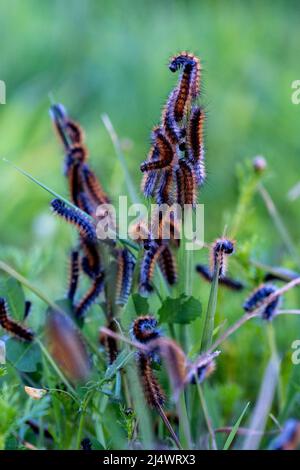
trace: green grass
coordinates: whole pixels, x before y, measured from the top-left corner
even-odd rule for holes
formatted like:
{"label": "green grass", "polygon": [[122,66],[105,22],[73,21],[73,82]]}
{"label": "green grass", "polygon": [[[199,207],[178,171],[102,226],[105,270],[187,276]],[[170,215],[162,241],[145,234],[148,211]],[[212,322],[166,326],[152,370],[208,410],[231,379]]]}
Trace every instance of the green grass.
{"label": "green grass", "polygon": [[[63,297],[66,286],[67,254],[76,239],[75,234],[51,215],[48,204],[52,196],[1,160],[6,158],[67,199],[69,194],[61,171],[63,155],[48,116],[49,94],[66,105],[67,109],[85,128],[91,164],[114,201],[122,193],[141,198],[139,166],[148,151],[150,129],[159,119],[161,108],[176,79],[166,67],[169,56],[181,50],[191,50],[201,57],[203,64],[203,100],[207,107],[206,154],[208,180],[198,199],[205,205],[205,239],[207,243],[220,236],[226,224],[237,240],[236,254],[229,259],[230,273],[246,282],[247,292],[233,293],[218,286],[214,339],[241,317],[243,301],[247,293],[262,280],[263,273],[252,261],[274,266],[283,266],[297,270],[297,256],[290,255],[286,240],[291,239],[295,253],[300,253],[298,226],[300,198],[292,202],[287,197],[288,191],[299,181],[299,107],[291,103],[291,83],[300,77],[298,23],[299,5],[295,2],[203,2],[73,1],[71,7],[60,1],[46,2],[13,0],[0,6],[0,37],[2,45],[0,79],[7,83],[7,105],[0,105],[0,172],[1,176],[0,245],[0,261],[13,267],[28,297],[35,302],[29,323],[42,337],[47,298],[52,302]],[[128,404],[118,398],[118,373],[111,381],[103,382],[106,369],[103,353],[94,354],[95,370],[88,388],[77,387],[75,400],[61,386],[61,379],[44,354],[37,370],[21,375],[11,361],[0,367],[0,446],[23,446],[23,438],[40,448],[76,448],[82,437],[93,438],[95,447],[125,450],[135,417],[153,423],[150,431],[137,436],[145,446],[153,446],[153,431],[157,416],[144,410],[132,362],[127,365],[134,390]],[[251,418],[270,357],[270,352],[265,325],[255,319],[248,322],[222,345],[216,371],[202,391],[213,428],[233,427],[230,435],[217,433],[217,447],[221,449],[235,437],[234,445],[244,446],[237,427],[246,405],[250,401],[244,421]],[[281,397],[276,392],[271,411],[281,424],[289,417],[299,418],[299,369],[291,363],[291,343],[296,339],[300,324],[298,316],[281,315],[274,322],[276,344],[281,361],[280,375]],[[272,198],[289,237],[284,237],[270,216],[253,179],[251,158],[260,153],[266,157],[269,166],[263,177],[263,184]],[[186,396],[186,410],[193,442],[199,447],[208,429],[195,387]],[[210,287],[195,274],[192,267],[185,274],[186,290],[202,303],[202,312],[206,312]],[[187,327],[184,335],[189,351],[199,352],[203,315]],[[83,333],[97,350],[97,330],[104,322],[104,313],[94,310]],[[33,434],[25,423],[27,416],[48,426],[55,439],[53,443]],[[33,402],[23,391],[24,382],[52,389],[41,401]],[[107,113],[118,135],[117,156],[111,138],[101,118]],[[297,308],[300,300],[298,289],[285,295],[284,308]],[[149,301],[151,313],[157,314],[162,304],[155,293]],[[124,311],[124,334],[136,312],[130,311],[132,303]],[[193,263],[207,261],[207,249],[193,254]],[[170,391],[166,374],[163,368],[158,374],[169,397]],[[160,438],[171,439],[165,428],[158,424]],[[265,449],[271,438],[266,435],[259,445]],[[7,274],[2,275],[1,293],[6,289]],[[267,430],[274,430],[274,423],[267,417]],[[129,405],[136,407],[133,415],[125,412]],[[181,260],[185,269],[191,265],[190,260]],[[175,336],[180,337],[179,326],[175,325]],[[180,293],[175,290],[169,295],[176,298]],[[175,410],[170,401],[166,407]],[[125,178],[122,164],[128,173]],[[182,436],[187,443],[190,436]]]}

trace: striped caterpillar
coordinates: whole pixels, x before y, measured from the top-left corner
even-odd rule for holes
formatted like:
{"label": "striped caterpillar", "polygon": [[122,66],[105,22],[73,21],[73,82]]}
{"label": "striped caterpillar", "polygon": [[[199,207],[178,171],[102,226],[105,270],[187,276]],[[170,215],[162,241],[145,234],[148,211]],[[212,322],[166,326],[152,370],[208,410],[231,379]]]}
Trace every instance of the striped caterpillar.
{"label": "striped caterpillar", "polygon": [[75,316],[79,319],[83,318],[88,310],[96,301],[98,297],[101,293],[103,289],[104,285],[104,275],[102,271],[94,280],[89,290],[88,291],[76,306],[75,309]]}
{"label": "striped caterpillar", "polygon": [[[243,283],[235,279],[233,279],[227,276],[224,276],[219,279],[219,284],[224,286],[234,291],[239,291],[243,290],[245,286],[244,285]],[[196,267],[196,271],[200,274],[202,278],[209,282],[212,282],[213,278],[213,276],[208,266],[200,264],[199,263]]]}
{"label": "striped caterpillar", "polygon": [[235,242],[231,240],[227,239],[225,237],[215,240],[211,247],[211,272],[214,273],[218,266],[219,271],[218,276],[220,278],[224,276],[226,272],[227,268],[227,257],[234,253],[235,246]]}
{"label": "striped caterpillar", "polygon": [[[243,306],[245,312],[250,313],[260,307],[265,300],[271,295],[277,291],[277,287],[271,284],[263,284],[253,291],[245,302]],[[280,296],[276,296],[274,300],[264,307],[262,311],[262,318],[266,320],[271,320],[275,314],[281,300]]]}
{"label": "striped caterpillar", "polygon": [[194,106],[191,111],[191,113],[187,129],[186,148],[186,152],[188,160],[192,162],[195,172],[196,181],[198,185],[202,185],[204,183],[206,176],[204,160],[204,124],[205,116],[204,112],[202,108],[198,106]]}
{"label": "striped caterpillar", "polygon": [[10,317],[9,313],[9,309],[5,299],[1,297],[0,300],[0,323],[1,327],[14,336],[21,340],[27,341],[28,342],[32,342],[34,338],[34,334],[32,331]]}
{"label": "striped caterpillar", "polygon": [[67,295],[67,297],[71,302],[73,304],[75,294],[77,289],[79,277],[79,253],[76,249],[71,252],[70,259],[70,266],[69,285]]}
{"label": "striped caterpillar", "polygon": [[184,51],[178,55],[172,57],[169,63],[169,68],[171,72],[176,73],[181,67],[183,70],[182,74],[179,80],[179,89],[178,98],[175,106],[176,112],[178,119],[184,114],[185,108],[190,99],[196,99],[200,92],[200,79],[201,69],[200,60],[194,55],[190,53]]}
{"label": "striped caterpillar", "polygon": [[78,211],[66,205],[62,200],[58,199],[51,200],[51,205],[54,212],[67,221],[77,227],[81,236],[88,239],[92,241],[96,241],[96,233],[94,225],[90,222],[88,218]]}
{"label": "striped caterpillar", "polygon": [[190,205],[195,206],[196,202],[196,174],[193,165],[188,160],[184,159],[180,159],[178,167],[176,170],[177,196],[177,202],[182,208],[185,205]]}
{"label": "striped caterpillar", "polygon": [[117,273],[116,290],[116,305],[125,305],[129,297],[133,280],[133,274],[135,266],[136,261],[134,255],[127,249],[126,248],[118,250],[117,261],[118,269]]}
{"label": "striped caterpillar", "polygon": [[157,170],[168,167],[170,166],[175,156],[173,147],[172,146],[160,128],[156,128],[153,132],[153,139],[154,151],[156,151],[157,158],[151,158],[146,161],[142,163],[140,168],[142,172]]}

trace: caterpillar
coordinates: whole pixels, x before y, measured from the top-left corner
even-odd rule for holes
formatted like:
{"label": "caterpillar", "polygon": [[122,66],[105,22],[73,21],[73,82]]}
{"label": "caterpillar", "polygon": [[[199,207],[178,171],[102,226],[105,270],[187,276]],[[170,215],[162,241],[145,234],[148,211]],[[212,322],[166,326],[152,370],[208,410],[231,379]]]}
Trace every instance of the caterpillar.
{"label": "caterpillar", "polygon": [[90,240],[91,241],[96,241],[96,233],[94,225],[81,213],[75,209],[67,206],[62,200],[58,199],[51,200],[51,206],[54,212],[58,215],[63,218],[68,222],[72,224],[77,227],[81,236]]}
{"label": "caterpillar", "polygon": [[148,404],[151,408],[157,408],[163,406],[165,399],[164,393],[158,381],[153,372],[151,367],[149,358],[143,353],[139,353],[137,360],[138,368],[146,400]]}
{"label": "caterpillar", "polygon": [[56,131],[66,151],[69,147],[69,143],[68,138],[64,130],[64,126],[63,123],[66,118],[67,113],[63,105],[61,104],[55,104],[50,107],[49,113],[53,123]]}
{"label": "caterpillar", "polygon": [[175,112],[176,104],[178,97],[179,90],[176,87],[170,94],[166,103],[163,109],[161,123],[164,130],[168,138],[173,145],[179,144],[185,135],[185,129],[178,125]]}
{"label": "caterpillar", "polygon": [[169,247],[165,246],[161,252],[161,253],[158,259],[158,263],[162,272],[163,275],[168,283],[168,284],[172,285],[176,283],[177,279],[177,273],[176,262],[174,257]]}
{"label": "caterpillar", "polygon": [[[200,60],[194,55],[190,53],[183,51],[178,55],[172,57],[169,63],[169,67],[170,71],[174,73],[182,67],[184,72],[187,67],[186,73],[190,73],[188,92],[187,93],[186,86],[186,77],[185,79],[184,86],[182,92],[183,97],[179,96],[184,103],[184,97],[186,97],[186,101],[189,97],[189,92],[193,100],[199,95],[200,91],[200,81],[201,67]],[[181,109],[179,103],[177,108]],[[180,79],[181,82],[181,76]]]}
{"label": "caterpillar", "polygon": [[77,162],[73,162],[69,167],[67,173],[69,185],[70,197],[72,203],[78,207],[80,207],[80,201],[79,196],[83,191],[83,182],[82,175],[81,164]]}
{"label": "caterpillar", "polygon": [[198,382],[200,385],[206,379],[214,372],[216,368],[216,364],[214,360],[213,359],[208,361],[207,362],[207,363],[202,365],[197,368],[195,374],[191,377],[190,382],[191,384],[195,384]]}
{"label": "caterpillar", "polygon": [[133,274],[135,266],[136,261],[134,255],[127,249],[126,248],[118,250],[117,262],[118,266],[116,288],[116,305],[125,305],[129,297],[133,280]]}
{"label": "caterpillar", "polygon": [[164,171],[161,176],[160,183],[155,193],[156,199],[156,203],[160,205],[162,204],[166,204],[171,205],[174,203],[174,197],[172,189],[173,187],[174,178],[174,174],[172,170],[164,170]]}
{"label": "caterpillar", "polygon": [[219,264],[219,269],[218,278],[225,276],[227,268],[227,257],[234,253],[235,247],[235,242],[231,240],[224,238],[225,237],[215,240],[211,247],[211,271],[213,274]]}
{"label": "caterpillar", "polygon": [[96,210],[95,206],[89,196],[86,192],[82,191],[77,196],[77,204],[79,208],[87,214],[93,216],[95,215],[95,210]]}
{"label": "caterpillar", "polygon": [[155,130],[155,136],[154,145],[157,152],[158,158],[154,160],[155,159],[148,160],[142,163],[140,167],[141,171],[144,172],[154,170],[158,170],[170,166],[175,156],[173,147],[172,146],[166,137],[160,129]]}
{"label": "caterpillar", "polygon": [[[230,289],[235,291],[239,291],[243,290],[245,286],[244,285],[243,283],[235,279],[225,276],[224,276],[219,279],[219,284],[224,286]],[[208,266],[200,264],[199,263],[196,267],[196,272],[198,272],[202,277],[204,279],[209,282],[212,282],[213,277],[211,272]]]}
{"label": "caterpillar", "polygon": [[103,289],[104,285],[104,275],[102,271],[94,280],[91,287],[88,291],[76,306],[75,309],[75,316],[79,319],[83,318],[88,310],[96,301],[98,297],[101,293]]}
{"label": "caterpillar", "polygon": [[89,277],[94,279],[100,274],[101,270],[101,260],[99,252],[96,244],[84,238],[81,238],[80,244],[84,255],[81,260],[81,266],[84,273]]}
{"label": "caterpillar", "polygon": [[97,205],[105,204],[110,202],[108,197],[102,188],[95,174],[88,166],[89,165],[84,165],[83,168],[83,175],[86,187],[91,197]]}
{"label": "caterpillar", "polygon": [[161,336],[161,332],[158,326],[157,321],[154,316],[148,315],[143,315],[145,316],[140,316],[134,320],[131,326],[130,333],[132,338],[137,341],[141,343],[145,344],[152,340],[159,338]]}
{"label": "caterpillar", "polygon": [[300,440],[300,422],[295,419],[291,418],[286,421],[280,434],[271,444],[271,450],[295,450],[299,446]]}
{"label": "caterpillar", "polygon": [[161,253],[163,246],[155,241],[149,242],[149,248],[145,252],[142,261],[140,271],[139,287],[140,293],[147,293],[152,292],[153,288],[151,285],[151,281],[153,277],[154,272],[155,264]]}
{"label": "caterpillar", "polygon": [[274,280],[280,280],[278,281],[288,282],[299,277],[300,277],[300,273],[284,268],[279,267],[277,268],[273,268],[271,272],[265,274],[264,281],[266,282]]}
{"label": "caterpillar", "polygon": [[34,333],[29,329],[12,319],[9,314],[9,309],[5,299],[1,297],[0,300],[0,323],[1,327],[14,336],[21,340],[27,341],[28,342],[32,342],[34,338]]}
{"label": "caterpillar", "polygon": [[[250,313],[260,307],[260,306],[269,296],[273,294],[277,291],[277,287],[271,284],[263,284],[253,291],[245,302],[243,306],[245,312]],[[266,320],[271,320],[275,314],[280,302],[280,296],[277,296],[274,300],[264,307],[262,311],[262,318]]]}
{"label": "caterpillar", "polygon": [[67,294],[67,298],[71,301],[72,305],[76,292],[78,284],[79,276],[79,252],[76,250],[72,250],[70,256],[70,263],[69,280],[69,284]]}
{"label": "caterpillar", "polygon": [[192,165],[188,160],[184,159],[180,159],[178,168],[176,170],[177,197],[177,203],[183,208],[185,204],[195,206],[196,202],[196,178],[195,171]]}
{"label": "caterpillar", "polygon": [[203,110],[200,106],[196,106],[192,108],[192,109],[187,129],[186,148],[187,157],[192,163],[194,167],[195,171],[196,181],[198,185],[202,185],[205,180],[206,176],[204,161],[204,127],[205,115]]}

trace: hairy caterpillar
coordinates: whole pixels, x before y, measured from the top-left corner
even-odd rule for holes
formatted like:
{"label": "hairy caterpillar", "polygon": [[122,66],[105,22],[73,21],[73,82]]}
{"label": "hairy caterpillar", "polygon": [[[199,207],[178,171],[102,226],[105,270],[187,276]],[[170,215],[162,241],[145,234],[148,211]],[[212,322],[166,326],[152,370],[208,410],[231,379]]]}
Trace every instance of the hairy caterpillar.
{"label": "hairy caterpillar", "polygon": [[161,175],[160,183],[155,192],[156,198],[156,203],[160,205],[165,204],[172,205],[174,202],[173,188],[174,176],[172,169],[168,170],[164,170],[162,174]]}
{"label": "hairy caterpillar", "polygon": [[148,248],[145,252],[142,261],[140,271],[139,289],[141,293],[147,293],[152,292],[153,288],[151,285],[151,281],[153,277],[154,272],[155,264],[160,255],[162,250],[164,247],[160,244],[155,241],[151,241]]}
{"label": "hairy caterpillar", "polygon": [[132,338],[141,343],[145,344],[152,340],[160,337],[161,335],[160,329],[158,327],[157,321],[154,316],[149,315],[145,315],[139,317],[135,319],[131,327],[130,331]]}
{"label": "hairy caterpillar", "polygon": [[165,246],[161,252],[161,253],[158,259],[158,263],[162,272],[163,275],[168,283],[168,284],[172,285],[176,283],[177,279],[177,273],[176,262],[174,257],[169,247]]}
{"label": "hairy caterpillar", "polygon": [[133,274],[136,260],[132,253],[127,249],[126,248],[118,250],[117,262],[118,266],[116,288],[116,303],[119,305],[125,305],[129,297],[133,280]]}
{"label": "hairy caterpillar", "polygon": [[[243,283],[235,279],[225,276],[224,276],[219,279],[219,284],[224,286],[232,290],[237,291],[243,290],[245,286],[244,285]],[[209,282],[212,282],[213,277],[211,272],[208,266],[200,264],[199,263],[196,267],[196,271],[202,276],[202,278]]]}
{"label": "hairy caterpillar", "polygon": [[[108,363],[111,364],[116,360],[118,354],[118,350],[117,343],[116,339],[109,336],[104,333],[101,332],[100,337],[100,343],[105,349],[107,353],[108,359]],[[108,323],[107,328],[114,332],[116,331],[116,322],[112,321]]]}
{"label": "hairy caterpillar", "polygon": [[82,250],[84,255],[81,260],[81,266],[84,273],[91,278],[94,279],[100,274],[101,270],[101,260],[99,252],[96,243],[90,241],[84,238],[81,238],[80,243]]}
{"label": "hairy caterpillar", "polygon": [[34,338],[34,333],[29,329],[14,320],[10,317],[9,312],[8,306],[4,298],[0,298],[0,325],[9,333],[15,336],[19,339],[29,342],[32,342]]}
{"label": "hairy caterpillar", "polygon": [[194,206],[196,203],[196,180],[195,171],[192,165],[188,160],[184,159],[180,159],[178,168],[176,170],[177,197],[177,202],[182,208],[185,204]]}
{"label": "hairy caterpillar", "polygon": [[51,200],[51,205],[54,212],[67,221],[77,227],[81,236],[88,239],[92,241],[96,241],[96,233],[94,225],[81,213],[73,208],[67,206],[62,200],[58,199]]}
{"label": "hairy caterpillar", "polygon": [[[269,296],[273,294],[277,291],[277,287],[271,284],[263,284],[253,291],[245,302],[243,306],[244,310],[248,313],[250,313],[260,307],[260,306]],[[275,314],[277,309],[280,302],[280,296],[277,296],[274,300],[263,308],[262,314],[262,318],[266,320],[271,320]]]}
{"label": "hairy caterpillar", "polygon": [[[188,92],[185,88],[181,91],[184,91],[182,99],[184,101],[185,96],[187,101],[190,93],[192,99],[194,99],[199,95],[200,89],[200,77],[201,69],[200,60],[194,55],[183,50],[179,55],[172,57],[170,61],[169,66],[170,71],[174,73],[183,67],[183,73],[187,67],[187,73],[190,73]],[[186,85],[186,78],[185,80],[185,87]],[[181,82],[181,76],[180,79]]]}
{"label": "hairy caterpillar", "polygon": [[101,293],[103,289],[104,285],[104,275],[102,271],[94,280],[89,290],[88,291],[76,306],[75,309],[75,314],[78,319],[83,318],[88,310],[96,301],[98,297]]}
{"label": "hairy caterpillar", "polygon": [[102,188],[96,176],[92,170],[86,165],[84,165],[83,168],[83,175],[86,187],[91,197],[97,205],[109,203],[109,199],[108,197]]}
{"label": "hairy caterpillar", "polygon": [[187,152],[187,156],[194,166],[196,179],[198,185],[202,185],[205,180],[206,176],[204,160],[204,125],[205,115],[203,110],[200,106],[196,106],[192,108],[192,109],[187,129],[186,148]]}
{"label": "hairy caterpillar", "polygon": [[79,276],[79,253],[77,250],[73,250],[70,255],[70,268],[69,281],[69,285],[67,295],[67,297],[71,302],[73,305],[74,296],[75,296],[78,284]]}
{"label": "hairy caterpillar", "polygon": [[227,239],[223,237],[223,238],[218,239],[212,244],[211,251],[211,271],[213,274],[219,264],[219,274],[218,272],[219,279],[225,275],[227,268],[227,257],[234,253],[235,246],[235,242],[231,240]]}
{"label": "hairy caterpillar", "polygon": [[144,392],[146,400],[149,406],[153,408],[159,407],[163,405],[165,400],[164,394],[160,385],[153,372],[151,367],[149,358],[143,353],[139,353],[137,360],[138,368],[141,379]]}
{"label": "hairy caterpillar", "polygon": [[163,110],[161,123],[164,130],[168,138],[173,145],[179,144],[182,139],[185,135],[185,129],[181,128],[178,124],[178,119],[176,119],[176,111],[175,111],[177,100],[178,102],[178,95],[179,91],[176,87],[170,94],[166,103]]}
{"label": "hairy caterpillar", "polygon": [[286,421],[280,434],[271,444],[271,450],[295,450],[298,446],[300,442],[300,422],[295,419],[291,418]]}
{"label": "hairy caterpillar", "polygon": [[162,131],[159,128],[155,130],[154,142],[154,146],[157,152],[158,158],[154,160],[153,158],[142,163],[140,168],[142,172],[154,170],[158,170],[170,166],[174,158],[174,150],[172,146]]}

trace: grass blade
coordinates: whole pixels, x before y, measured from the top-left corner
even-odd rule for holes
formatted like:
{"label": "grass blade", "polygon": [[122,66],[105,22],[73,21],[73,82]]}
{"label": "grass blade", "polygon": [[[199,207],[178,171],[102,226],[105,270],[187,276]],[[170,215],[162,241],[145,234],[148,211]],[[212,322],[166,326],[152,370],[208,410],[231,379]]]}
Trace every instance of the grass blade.
{"label": "grass blade", "polygon": [[250,402],[248,402],[242,412],[240,416],[232,429],[224,445],[223,450],[228,450],[234,438],[237,433],[243,418],[250,404]]}

